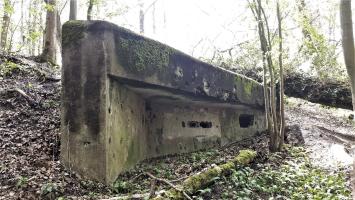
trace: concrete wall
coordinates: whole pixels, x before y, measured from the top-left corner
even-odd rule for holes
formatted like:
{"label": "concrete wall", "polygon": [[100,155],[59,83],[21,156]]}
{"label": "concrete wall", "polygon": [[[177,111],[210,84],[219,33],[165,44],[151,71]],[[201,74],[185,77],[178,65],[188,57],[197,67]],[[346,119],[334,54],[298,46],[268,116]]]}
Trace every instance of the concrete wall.
{"label": "concrete wall", "polygon": [[[63,26],[62,116],[61,156],[64,164],[80,174],[93,179],[109,184],[114,182],[119,173],[129,169],[143,159],[170,154],[190,152],[202,149],[216,147],[249,137],[265,129],[265,119],[263,101],[263,89],[261,85],[247,78],[210,65],[197,60],[167,46],[135,34],[107,22],[97,21],[86,22],[82,21],[72,21]],[[141,51],[136,44],[144,46],[145,50]]]}

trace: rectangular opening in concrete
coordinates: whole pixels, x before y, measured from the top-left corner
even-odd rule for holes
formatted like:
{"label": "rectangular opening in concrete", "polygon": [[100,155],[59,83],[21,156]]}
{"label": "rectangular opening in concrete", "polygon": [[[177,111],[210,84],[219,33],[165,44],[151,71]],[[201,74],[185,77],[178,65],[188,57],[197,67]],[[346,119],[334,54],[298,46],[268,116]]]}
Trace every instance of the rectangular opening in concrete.
{"label": "rectangular opening in concrete", "polygon": [[241,114],[239,117],[239,123],[241,128],[247,128],[251,126],[253,126],[254,122],[254,115],[246,114]]}
{"label": "rectangular opening in concrete", "polygon": [[[188,127],[193,128],[211,128],[212,126],[212,122],[206,121],[188,121]],[[183,122],[183,127],[185,127],[185,122]]]}

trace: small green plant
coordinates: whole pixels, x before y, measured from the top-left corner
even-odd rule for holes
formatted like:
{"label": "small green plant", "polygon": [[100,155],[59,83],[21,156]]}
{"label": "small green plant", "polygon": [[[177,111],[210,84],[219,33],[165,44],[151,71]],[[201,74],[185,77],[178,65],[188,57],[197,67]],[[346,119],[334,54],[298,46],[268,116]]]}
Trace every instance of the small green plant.
{"label": "small green plant", "polygon": [[55,199],[59,194],[58,195],[59,191],[57,185],[54,183],[49,182],[49,183],[44,184],[42,185],[40,193],[42,197],[45,197],[47,199]]}
{"label": "small green plant", "polygon": [[46,100],[42,105],[43,107],[47,109],[52,108],[59,106],[58,103],[52,100]]}
{"label": "small green plant", "polygon": [[128,193],[130,191],[131,185],[131,184],[125,181],[117,180],[113,185],[113,187],[112,188],[114,193]]}
{"label": "small green plant", "polygon": [[12,75],[12,74],[20,69],[19,67],[20,66],[15,63],[10,61],[7,61],[1,64],[0,65],[0,76],[3,76],[4,77]]}
{"label": "small green plant", "polygon": [[203,194],[201,195],[211,193],[211,189],[209,188],[204,189],[198,190],[199,194]]}
{"label": "small green plant", "polygon": [[31,89],[32,87],[33,89],[33,85],[30,83],[28,83],[27,86],[27,88]]}
{"label": "small green plant", "polygon": [[20,176],[17,181],[16,186],[18,188],[23,188],[27,186],[28,182],[28,178],[23,176]]}
{"label": "small green plant", "polygon": [[97,199],[98,197],[97,193],[93,192],[89,192],[88,197],[89,195],[89,199]]}

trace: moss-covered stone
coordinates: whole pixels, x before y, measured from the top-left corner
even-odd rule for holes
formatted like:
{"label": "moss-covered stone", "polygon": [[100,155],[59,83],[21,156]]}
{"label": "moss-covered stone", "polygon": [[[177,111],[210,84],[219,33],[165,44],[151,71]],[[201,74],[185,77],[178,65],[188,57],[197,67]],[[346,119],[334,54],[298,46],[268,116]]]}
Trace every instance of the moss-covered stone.
{"label": "moss-covered stone", "polygon": [[66,22],[63,26],[62,33],[63,33],[62,38],[62,45],[65,46],[72,44],[77,44],[77,43],[80,39],[84,37],[84,33],[87,29],[87,28],[86,24],[82,21],[74,20]]}
{"label": "moss-covered stone", "polygon": [[170,55],[172,51],[171,48],[168,47],[159,43],[148,41],[150,40],[136,39],[126,39],[120,38],[120,44],[121,48],[119,53],[121,58],[120,60],[124,62],[123,65],[128,71],[137,72],[148,72],[154,70],[161,70],[168,67]]}

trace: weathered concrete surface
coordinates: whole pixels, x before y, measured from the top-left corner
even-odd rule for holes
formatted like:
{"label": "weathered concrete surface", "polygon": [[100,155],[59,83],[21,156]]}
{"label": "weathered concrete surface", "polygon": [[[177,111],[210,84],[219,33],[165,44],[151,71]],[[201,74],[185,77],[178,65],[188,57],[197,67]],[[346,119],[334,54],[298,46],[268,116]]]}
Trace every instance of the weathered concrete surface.
{"label": "weathered concrete surface", "polygon": [[61,156],[64,164],[81,174],[93,179],[111,184],[120,172],[128,169],[141,160],[162,155],[177,153],[189,152],[221,145],[248,137],[265,129],[263,87],[255,81],[195,59],[161,43],[143,37],[110,23],[102,21],[69,21],[63,27],[62,114]]}

